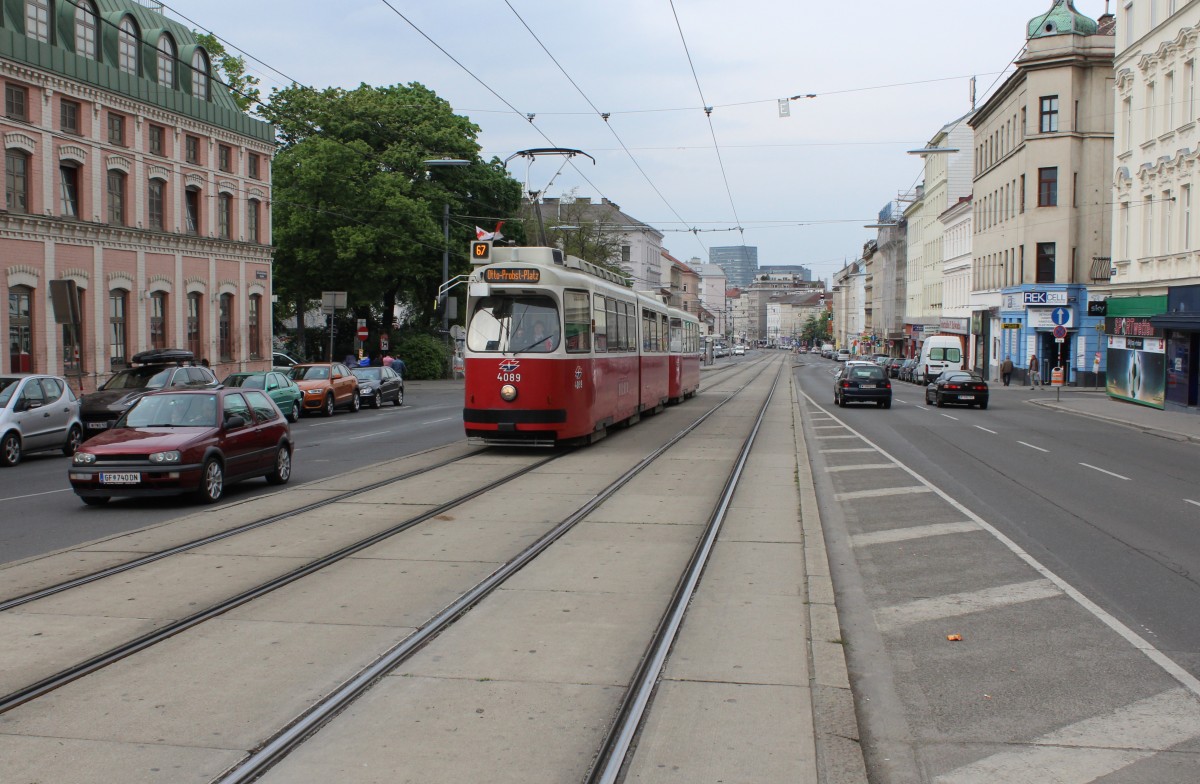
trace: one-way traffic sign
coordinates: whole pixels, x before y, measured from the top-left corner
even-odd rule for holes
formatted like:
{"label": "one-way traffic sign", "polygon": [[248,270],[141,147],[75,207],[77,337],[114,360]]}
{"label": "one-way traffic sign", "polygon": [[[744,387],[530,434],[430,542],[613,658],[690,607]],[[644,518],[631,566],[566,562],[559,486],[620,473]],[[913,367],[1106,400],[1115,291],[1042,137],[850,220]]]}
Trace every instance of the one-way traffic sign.
{"label": "one-way traffic sign", "polygon": [[1066,325],[1070,320],[1070,312],[1067,308],[1057,307],[1052,310],[1051,315],[1052,320],[1055,325]]}

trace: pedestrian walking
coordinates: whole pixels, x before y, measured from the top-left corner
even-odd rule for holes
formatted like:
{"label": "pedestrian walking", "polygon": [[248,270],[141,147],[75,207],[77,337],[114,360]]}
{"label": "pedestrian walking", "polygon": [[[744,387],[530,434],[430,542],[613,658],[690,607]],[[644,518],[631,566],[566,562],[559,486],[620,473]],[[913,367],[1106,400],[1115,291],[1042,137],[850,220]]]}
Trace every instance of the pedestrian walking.
{"label": "pedestrian walking", "polygon": [[1005,387],[1009,386],[1014,367],[1014,363],[1012,362],[1011,355],[1007,355],[1001,366],[1001,372],[1003,384]]}
{"label": "pedestrian walking", "polygon": [[398,355],[393,359],[392,368],[400,374],[401,378],[407,378],[406,365],[404,361]]}
{"label": "pedestrian walking", "polygon": [[382,365],[385,367],[390,367],[394,364],[394,360],[388,352],[384,352],[382,359]]}
{"label": "pedestrian walking", "polygon": [[1032,388],[1040,388],[1041,386],[1039,366],[1037,355],[1035,353],[1030,355],[1029,364],[1029,370]]}

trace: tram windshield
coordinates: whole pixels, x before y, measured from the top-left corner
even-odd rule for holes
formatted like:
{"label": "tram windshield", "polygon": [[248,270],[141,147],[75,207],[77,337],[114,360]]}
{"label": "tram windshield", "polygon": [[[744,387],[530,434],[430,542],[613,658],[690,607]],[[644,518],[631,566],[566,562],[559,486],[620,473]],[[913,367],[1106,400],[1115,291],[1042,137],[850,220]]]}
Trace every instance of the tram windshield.
{"label": "tram windshield", "polygon": [[531,295],[513,296],[502,295],[485,297],[477,301],[471,317],[467,338],[468,349],[475,352],[501,352],[505,353],[552,352],[558,347],[561,335],[557,305],[551,297]]}

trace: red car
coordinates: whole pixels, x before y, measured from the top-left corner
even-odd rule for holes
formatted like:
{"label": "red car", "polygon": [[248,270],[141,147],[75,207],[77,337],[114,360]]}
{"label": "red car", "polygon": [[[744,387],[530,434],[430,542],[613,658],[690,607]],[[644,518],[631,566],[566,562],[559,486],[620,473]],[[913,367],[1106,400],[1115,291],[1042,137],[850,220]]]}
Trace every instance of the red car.
{"label": "red car", "polygon": [[202,501],[210,504],[222,497],[226,483],[263,475],[269,484],[284,485],[291,477],[293,444],[288,423],[264,391],[222,387],[218,389],[160,391],[143,396],[111,428],[84,443],[75,453],[68,477],[73,489],[87,505],[105,504],[111,497],[148,496],[193,493]]}

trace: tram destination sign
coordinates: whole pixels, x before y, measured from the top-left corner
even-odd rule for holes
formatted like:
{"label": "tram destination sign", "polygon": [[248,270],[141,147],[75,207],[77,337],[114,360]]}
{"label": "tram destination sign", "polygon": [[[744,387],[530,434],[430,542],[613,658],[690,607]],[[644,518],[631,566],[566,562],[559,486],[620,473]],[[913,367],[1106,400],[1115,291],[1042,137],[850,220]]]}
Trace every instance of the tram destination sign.
{"label": "tram destination sign", "polygon": [[509,284],[536,284],[540,282],[540,269],[523,269],[490,267],[483,270],[484,281],[488,283]]}

